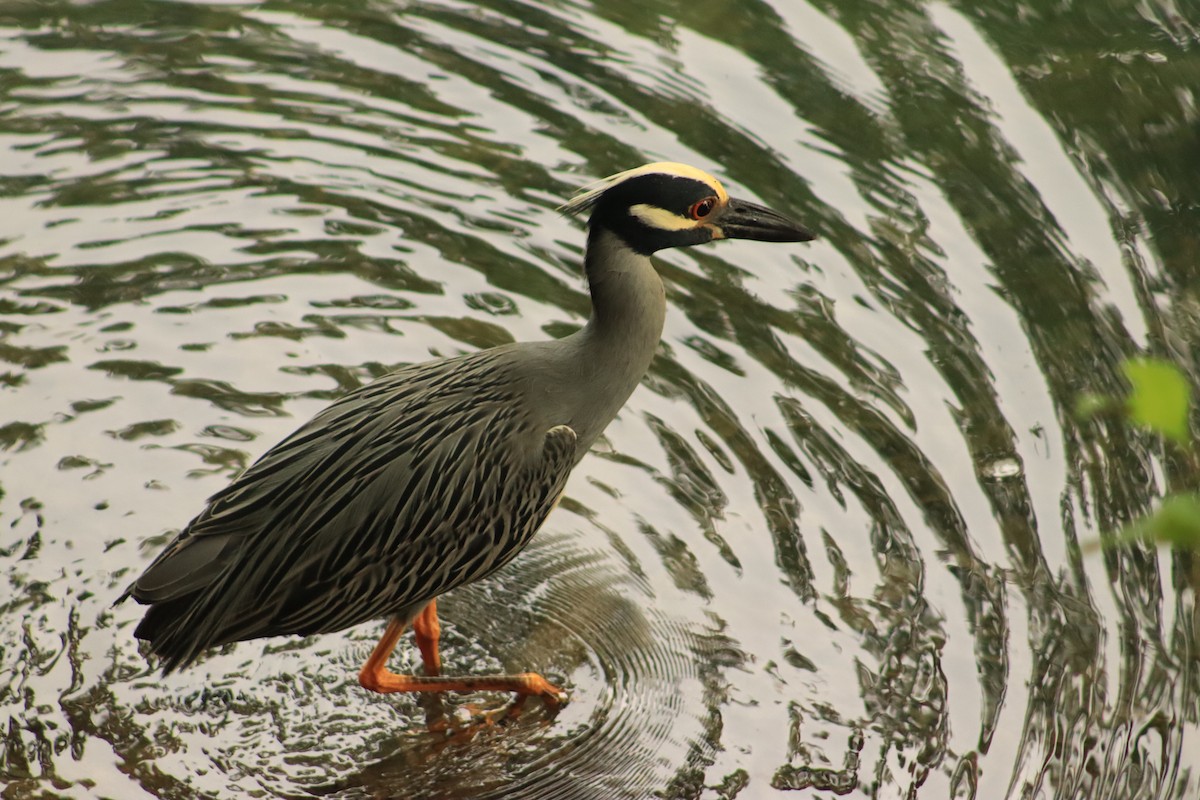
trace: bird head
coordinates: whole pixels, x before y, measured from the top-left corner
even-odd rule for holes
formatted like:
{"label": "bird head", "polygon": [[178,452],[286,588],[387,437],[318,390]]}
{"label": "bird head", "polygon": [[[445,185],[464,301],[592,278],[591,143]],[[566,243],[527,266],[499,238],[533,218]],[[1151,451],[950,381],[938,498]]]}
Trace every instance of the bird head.
{"label": "bird head", "polygon": [[720,239],[736,238],[775,242],[795,242],[812,240],[815,236],[807,228],[766,207],[730,197],[716,178],[692,166],[670,162],[657,162],[619,173],[585,187],[558,210],[573,215],[590,209],[589,228],[603,227],[616,233],[631,249],[646,255],[665,248],[688,246]]}

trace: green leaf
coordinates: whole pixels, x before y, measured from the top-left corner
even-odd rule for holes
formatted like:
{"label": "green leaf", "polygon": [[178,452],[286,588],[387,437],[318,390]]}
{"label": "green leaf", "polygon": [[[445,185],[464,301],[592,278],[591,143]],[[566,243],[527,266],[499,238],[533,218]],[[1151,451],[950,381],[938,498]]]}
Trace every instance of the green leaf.
{"label": "green leaf", "polygon": [[1111,543],[1118,544],[1142,540],[1179,547],[1200,550],[1200,495],[1187,493],[1170,495],[1164,499],[1160,507],[1152,514],[1127,526]]}
{"label": "green leaf", "polygon": [[1186,448],[1190,446],[1188,419],[1191,402],[1191,387],[1181,371],[1174,365],[1162,360],[1145,358],[1128,360],[1123,363],[1123,370],[1133,389],[1127,401],[1127,410],[1132,421],[1146,427]]}

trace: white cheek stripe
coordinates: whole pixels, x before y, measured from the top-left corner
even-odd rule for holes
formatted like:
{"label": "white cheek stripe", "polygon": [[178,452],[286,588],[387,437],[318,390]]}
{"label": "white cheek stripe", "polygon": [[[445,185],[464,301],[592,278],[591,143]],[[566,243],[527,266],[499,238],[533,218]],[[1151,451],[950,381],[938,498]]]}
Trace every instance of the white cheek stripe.
{"label": "white cheek stripe", "polygon": [[628,213],[651,228],[668,231],[682,231],[698,227],[700,223],[694,220],[689,219],[662,208],[648,204],[636,204],[629,207]]}

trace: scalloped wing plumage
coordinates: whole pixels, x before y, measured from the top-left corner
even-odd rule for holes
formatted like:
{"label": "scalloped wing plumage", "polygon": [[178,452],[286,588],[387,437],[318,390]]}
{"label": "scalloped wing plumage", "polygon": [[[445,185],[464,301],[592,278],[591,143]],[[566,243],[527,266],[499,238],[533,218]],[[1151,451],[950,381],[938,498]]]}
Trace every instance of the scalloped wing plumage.
{"label": "scalloped wing plumage", "polygon": [[140,602],[152,604],[135,635],[149,640],[167,670],[184,665],[213,645],[265,636],[330,632],[389,615],[410,616],[439,594],[489,574],[517,555],[557,502],[577,456],[575,431],[563,424],[547,428],[523,413],[518,381],[505,370],[505,348],[404,368],[340,399],[269,451],[211,502],[126,592]]}

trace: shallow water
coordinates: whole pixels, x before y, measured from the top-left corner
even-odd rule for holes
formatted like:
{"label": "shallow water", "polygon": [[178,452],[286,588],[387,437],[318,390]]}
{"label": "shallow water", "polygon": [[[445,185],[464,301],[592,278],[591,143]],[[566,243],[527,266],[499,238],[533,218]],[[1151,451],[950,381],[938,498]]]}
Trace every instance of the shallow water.
{"label": "shallow water", "polygon": [[[1190,3],[841,1],[753,3],[198,3],[102,1],[0,4],[0,555],[8,588],[0,631],[0,797],[758,798],[775,796],[969,798],[1192,798],[1200,795],[1200,716],[1194,564],[1170,550],[1091,551],[1086,545],[1151,507],[1163,490],[1187,478],[1151,441],[1105,419],[1081,425],[1071,413],[1080,391],[1120,392],[1120,358],[1148,350],[1193,369],[1200,262],[1199,15]],[[331,398],[403,362],[570,332],[587,318],[580,225],[553,210],[578,184],[658,158],[708,168],[732,190],[802,220],[820,235],[811,246],[730,242],[663,255],[670,310],[653,371],[571,480],[566,499],[525,554],[495,577],[441,601],[446,667],[461,673],[537,669],[570,687],[573,702],[555,713],[533,702],[508,726],[470,727],[466,704],[497,708],[504,697],[367,697],[355,676],[383,625],[319,637],[240,643],[166,679],[154,673],[131,637],[139,609],[111,601],[212,492]],[[412,670],[416,650],[405,643],[395,663]]]}

